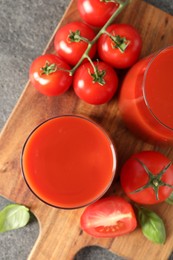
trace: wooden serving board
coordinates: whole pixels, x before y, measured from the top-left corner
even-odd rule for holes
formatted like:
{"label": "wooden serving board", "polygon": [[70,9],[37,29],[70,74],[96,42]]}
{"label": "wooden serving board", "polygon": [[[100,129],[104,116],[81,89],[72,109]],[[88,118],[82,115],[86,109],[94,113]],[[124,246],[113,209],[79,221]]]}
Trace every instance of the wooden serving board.
{"label": "wooden serving board", "polygon": [[[40,94],[34,89],[32,85],[28,82],[24,91],[15,108],[1,133],[0,140],[0,193],[5,197],[15,202],[28,206],[38,219],[40,226],[40,233],[37,241],[28,259],[41,260],[53,259],[64,260],[71,260],[80,248],[90,245],[100,245],[128,259],[134,259],[166,260],[172,251],[173,247],[173,208],[165,203],[152,207],[163,219],[166,225],[167,235],[167,239],[165,245],[157,245],[150,242],[144,238],[139,228],[132,233],[115,239],[95,239],[81,231],[79,224],[80,216],[84,209],[74,210],[63,210],[50,207],[41,202],[30,192],[23,179],[20,167],[20,158],[22,147],[26,138],[33,128],[45,120],[51,117],[64,114],[79,114],[90,117],[104,127],[108,132],[114,141],[118,154],[118,160],[119,164],[117,174],[125,161],[132,153],[144,150],[155,150],[160,151],[173,160],[173,148],[160,147],[145,143],[131,134],[124,125],[119,115],[117,104],[117,95],[112,101],[107,104],[98,106],[90,105],[83,102],[76,97],[72,89],[65,94],[59,97],[47,97]],[[149,54],[161,48],[173,43],[173,17],[140,0],[133,0],[116,20],[116,22],[129,23],[135,26],[139,31],[143,39],[143,48],[141,57]],[[61,21],[56,30],[64,24],[73,20],[80,20],[76,6],[76,0],[72,0]],[[54,52],[53,47],[53,35],[44,52]],[[111,190],[114,191],[114,183]]]}

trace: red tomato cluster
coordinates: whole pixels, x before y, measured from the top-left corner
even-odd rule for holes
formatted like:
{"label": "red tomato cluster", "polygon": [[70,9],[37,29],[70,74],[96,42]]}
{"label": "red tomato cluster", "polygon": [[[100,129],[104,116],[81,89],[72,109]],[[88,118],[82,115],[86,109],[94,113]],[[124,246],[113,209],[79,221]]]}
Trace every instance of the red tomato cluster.
{"label": "red tomato cluster", "polygon": [[[126,24],[113,24],[107,28],[105,32],[99,37],[98,41],[91,44],[96,35],[96,30],[91,26],[99,27],[103,26],[117,9],[119,5],[115,2],[92,0],[78,0],[78,7],[79,13],[84,22],[75,21],[62,26],[57,32],[54,39],[54,47],[56,54],[47,54],[40,56],[33,61],[30,68],[30,78],[31,82],[36,89],[43,94],[50,96],[54,96],[62,94],[72,85],[77,96],[89,104],[99,105],[107,102],[112,99],[118,88],[118,78],[116,69],[123,69],[132,66],[137,60],[140,54],[142,45],[141,37],[133,26]],[[83,56],[83,55],[87,50],[87,55]]]}

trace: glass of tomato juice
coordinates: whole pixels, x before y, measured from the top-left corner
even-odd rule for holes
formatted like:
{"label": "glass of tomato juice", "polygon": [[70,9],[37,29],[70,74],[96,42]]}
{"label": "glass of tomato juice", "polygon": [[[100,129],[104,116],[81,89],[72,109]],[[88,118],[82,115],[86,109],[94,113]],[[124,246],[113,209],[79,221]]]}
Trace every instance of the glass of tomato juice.
{"label": "glass of tomato juice", "polygon": [[169,46],[138,61],[127,73],[123,81],[121,89],[118,103],[121,115],[128,128],[132,130],[136,134],[141,137],[146,141],[158,144],[164,144],[173,145],[173,46]]}
{"label": "glass of tomato juice", "polygon": [[38,126],[31,132],[24,145],[21,158],[21,165],[24,178],[31,191],[42,201],[52,206],[65,209],[73,209],[88,205],[103,196],[110,186],[114,178],[117,162],[115,149],[113,144],[106,132],[97,124],[91,120],[82,116],[70,115],[65,115],[49,119]]}

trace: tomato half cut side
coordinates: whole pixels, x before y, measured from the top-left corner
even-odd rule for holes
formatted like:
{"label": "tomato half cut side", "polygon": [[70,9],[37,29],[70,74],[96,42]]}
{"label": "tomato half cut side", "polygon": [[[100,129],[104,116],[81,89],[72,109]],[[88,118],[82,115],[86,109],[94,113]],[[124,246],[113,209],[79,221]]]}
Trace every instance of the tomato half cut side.
{"label": "tomato half cut side", "polygon": [[82,230],[94,237],[98,237],[109,238],[120,236],[128,233],[133,231],[137,226],[137,222],[135,214],[131,204],[127,202],[124,198],[117,196],[112,196],[105,198],[101,199],[94,203],[90,205],[86,208],[81,216],[80,222]]}

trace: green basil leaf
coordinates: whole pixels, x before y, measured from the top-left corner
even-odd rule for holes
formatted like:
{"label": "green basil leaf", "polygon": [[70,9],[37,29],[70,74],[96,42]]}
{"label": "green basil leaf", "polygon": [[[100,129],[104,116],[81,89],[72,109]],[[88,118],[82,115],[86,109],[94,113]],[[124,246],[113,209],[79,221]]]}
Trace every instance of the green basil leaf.
{"label": "green basil leaf", "polygon": [[17,229],[26,225],[28,222],[30,218],[30,215],[29,210],[27,207],[17,204],[10,204],[8,205],[0,211],[0,233],[2,233],[10,230]]}
{"label": "green basil leaf", "polygon": [[173,191],[170,196],[168,196],[170,197],[166,199],[166,202],[169,204],[173,205]]}
{"label": "green basil leaf", "polygon": [[142,208],[138,208],[138,219],[142,229],[142,231],[145,237],[151,241],[155,243],[162,244],[164,244],[166,239],[166,233],[165,226],[162,219],[154,212],[148,209],[141,207]]}

